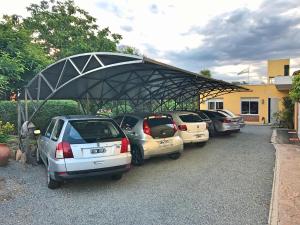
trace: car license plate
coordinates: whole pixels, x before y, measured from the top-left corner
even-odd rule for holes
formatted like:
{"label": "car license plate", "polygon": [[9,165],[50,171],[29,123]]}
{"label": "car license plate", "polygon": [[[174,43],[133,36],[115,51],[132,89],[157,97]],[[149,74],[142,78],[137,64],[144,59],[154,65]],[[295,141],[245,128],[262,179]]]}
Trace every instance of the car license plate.
{"label": "car license plate", "polygon": [[91,152],[91,154],[104,153],[106,152],[106,149],[103,147],[98,147],[100,148],[95,148],[90,150]]}
{"label": "car license plate", "polygon": [[160,140],[159,143],[161,146],[168,146],[172,145],[172,142],[169,140],[163,139],[165,140]]}
{"label": "car license plate", "polygon": [[200,134],[195,135],[196,138],[200,138],[204,135]]}

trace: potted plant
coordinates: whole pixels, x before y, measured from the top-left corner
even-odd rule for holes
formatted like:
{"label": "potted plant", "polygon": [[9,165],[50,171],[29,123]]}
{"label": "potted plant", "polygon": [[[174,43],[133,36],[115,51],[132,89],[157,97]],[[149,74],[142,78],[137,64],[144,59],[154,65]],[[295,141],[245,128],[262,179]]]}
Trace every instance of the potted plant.
{"label": "potted plant", "polygon": [[10,150],[8,146],[7,147],[7,143],[10,137],[9,135],[13,132],[14,128],[14,125],[8,122],[6,123],[2,123],[4,122],[0,121],[0,166],[4,166],[7,165],[10,154]]}

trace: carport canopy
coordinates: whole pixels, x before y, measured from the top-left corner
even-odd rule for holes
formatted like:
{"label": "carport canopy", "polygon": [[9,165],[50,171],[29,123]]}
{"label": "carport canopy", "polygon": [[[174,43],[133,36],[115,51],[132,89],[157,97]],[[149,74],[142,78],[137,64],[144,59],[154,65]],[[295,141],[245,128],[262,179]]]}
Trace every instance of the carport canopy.
{"label": "carport canopy", "polygon": [[[201,95],[203,99],[211,98],[228,93],[240,91],[247,91],[248,89],[223,81],[210,78],[153,60],[144,56],[139,56],[107,52],[94,52],[71,56],[60,60],[50,65],[35,76],[28,84],[25,88],[25,92],[22,94],[21,98],[38,101],[42,100],[45,102],[50,99],[70,99],[79,100],[88,98],[102,101],[127,100],[131,102],[134,106],[138,106],[141,102],[145,103],[154,101],[160,104],[164,101],[173,99],[183,101]],[[38,111],[41,106],[40,104],[35,110],[34,114]]]}

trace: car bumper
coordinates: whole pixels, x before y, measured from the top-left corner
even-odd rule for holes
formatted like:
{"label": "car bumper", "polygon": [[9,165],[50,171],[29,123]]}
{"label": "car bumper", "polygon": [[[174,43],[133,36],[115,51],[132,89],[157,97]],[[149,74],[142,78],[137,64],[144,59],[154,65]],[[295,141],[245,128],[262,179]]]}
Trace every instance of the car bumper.
{"label": "car bumper", "polygon": [[[146,141],[143,145],[144,153],[144,158],[146,159],[152,156],[159,155],[163,155],[178,152],[182,152],[183,150],[183,141],[179,136],[175,136],[177,137],[168,138],[160,140],[156,140],[154,139],[150,141]],[[165,140],[171,141],[171,144],[160,144],[160,141],[164,141]]]}
{"label": "car bumper", "polygon": [[180,136],[185,144],[188,143],[193,143],[204,142],[208,141],[209,137],[209,133],[208,130],[204,130],[206,131],[199,132],[195,132],[191,133],[184,131],[183,130],[180,134]]}
{"label": "car bumper", "polygon": [[49,159],[49,163],[50,175],[54,180],[58,175],[65,179],[76,177],[92,176],[97,175],[102,175],[112,173],[117,173],[123,171],[115,171],[114,167],[115,168],[127,168],[131,163],[131,153],[130,152],[112,156],[101,157],[95,158],[76,158],[58,159],[60,160],[54,159]]}
{"label": "car bumper", "polygon": [[240,127],[241,128],[245,127],[245,123],[239,123]]}
{"label": "car bumper", "polygon": [[130,164],[126,164],[128,165],[117,166],[108,168],[95,169],[91,170],[69,171],[71,172],[55,172],[54,175],[54,179],[58,181],[60,181],[78,178],[82,178],[94,176],[98,176],[111,175],[115,174],[124,173],[130,170]]}
{"label": "car bumper", "polygon": [[240,129],[240,125],[238,124],[223,124],[223,125],[219,131],[220,132],[231,132],[238,131]]}

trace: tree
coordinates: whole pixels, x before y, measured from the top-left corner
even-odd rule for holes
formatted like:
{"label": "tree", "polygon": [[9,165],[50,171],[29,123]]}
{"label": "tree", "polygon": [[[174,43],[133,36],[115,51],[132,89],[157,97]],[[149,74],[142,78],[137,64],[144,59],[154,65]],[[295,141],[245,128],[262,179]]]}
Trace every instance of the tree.
{"label": "tree", "polygon": [[123,45],[124,46],[119,46],[118,51],[125,54],[137,55],[137,56],[141,55],[140,51],[136,48],[134,47]]}
{"label": "tree", "polygon": [[300,75],[295,75],[294,77],[293,75],[292,87],[289,94],[291,98],[294,102],[299,102],[300,100]]}
{"label": "tree", "polygon": [[28,18],[24,19],[24,23],[27,29],[31,30],[35,42],[42,44],[46,53],[51,55],[55,60],[72,55],[85,52],[104,51],[108,51],[112,52],[117,51],[117,45],[122,38],[121,35],[110,32],[109,28],[100,29],[96,23],[96,18],[93,17],[87,12],[75,5],[73,0],[60,1],[50,0],[44,0],[37,4],[32,4],[26,9],[32,14]]}
{"label": "tree", "polygon": [[200,75],[210,78],[212,77],[210,70],[201,70],[199,73]]}
{"label": "tree", "polygon": [[14,16],[3,16],[3,19],[0,23],[0,91],[2,96],[9,97],[11,93],[22,87],[40,70],[50,63],[51,61],[50,57],[45,54],[40,44],[32,42],[31,33],[27,30],[24,27],[18,16],[12,15]]}

